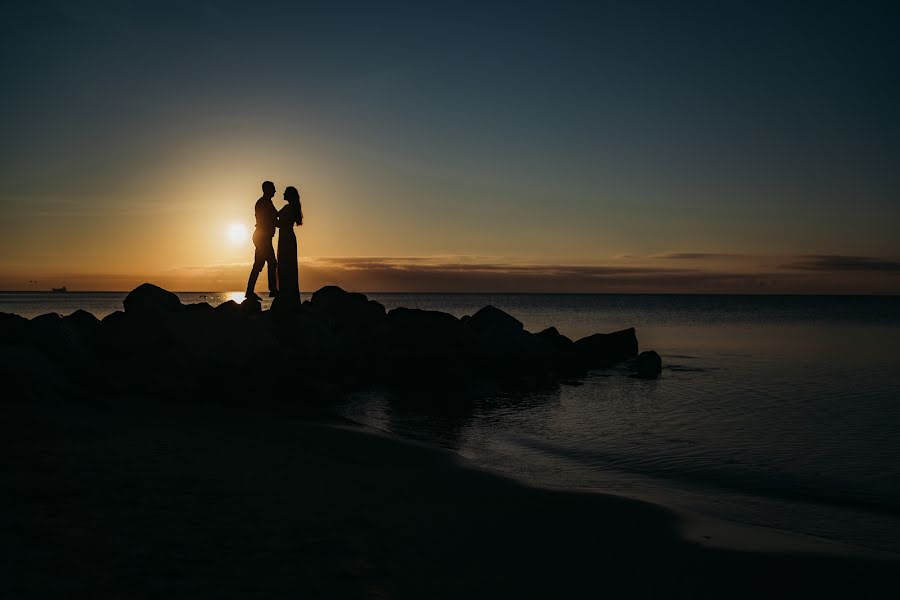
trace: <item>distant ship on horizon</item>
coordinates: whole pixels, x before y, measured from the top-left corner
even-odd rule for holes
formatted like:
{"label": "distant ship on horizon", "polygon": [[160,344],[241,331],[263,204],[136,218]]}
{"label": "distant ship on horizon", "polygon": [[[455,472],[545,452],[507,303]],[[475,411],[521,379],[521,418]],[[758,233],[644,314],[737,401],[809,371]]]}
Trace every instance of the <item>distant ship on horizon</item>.
{"label": "distant ship on horizon", "polygon": [[59,288],[51,288],[51,292],[56,293],[66,293],[67,289],[65,285]]}

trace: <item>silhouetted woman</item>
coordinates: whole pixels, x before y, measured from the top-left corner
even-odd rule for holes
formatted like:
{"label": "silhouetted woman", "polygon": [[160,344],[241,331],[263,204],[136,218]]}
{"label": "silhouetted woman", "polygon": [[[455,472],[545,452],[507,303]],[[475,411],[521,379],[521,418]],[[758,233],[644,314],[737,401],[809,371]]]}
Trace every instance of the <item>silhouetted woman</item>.
{"label": "silhouetted woman", "polygon": [[298,277],[298,263],[297,240],[293,227],[302,225],[303,217],[298,189],[292,186],[285,189],[283,197],[287,204],[279,210],[277,224],[279,231],[279,236],[277,246],[278,304],[286,305],[294,301],[299,302],[300,297]]}

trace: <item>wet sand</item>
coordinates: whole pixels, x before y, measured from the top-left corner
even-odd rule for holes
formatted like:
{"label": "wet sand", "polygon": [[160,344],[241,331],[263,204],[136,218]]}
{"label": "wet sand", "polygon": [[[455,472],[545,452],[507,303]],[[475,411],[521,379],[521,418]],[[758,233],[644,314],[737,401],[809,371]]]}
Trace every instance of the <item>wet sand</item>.
{"label": "wet sand", "polygon": [[[461,466],[450,453],[335,424],[312,422],[270,411],[176,402],[123,400],[85,403],[3,401],[3,465],[0,491],[0,598],[246,597],[460,598],[460,597],[874,597],[897,583],[898,563],[823,547],[784,544],[777,553],[722,548],[730,544],[697,533],[705,530],[692,523],[688,540],[684,521],[663,507],[608,495],[539,490]],[[753,547],[779,549],[779,536]],[[720,530],[710,526],[704,535],[714,538]],[[740,537],[740,528],[728,528],[727,535]]]}

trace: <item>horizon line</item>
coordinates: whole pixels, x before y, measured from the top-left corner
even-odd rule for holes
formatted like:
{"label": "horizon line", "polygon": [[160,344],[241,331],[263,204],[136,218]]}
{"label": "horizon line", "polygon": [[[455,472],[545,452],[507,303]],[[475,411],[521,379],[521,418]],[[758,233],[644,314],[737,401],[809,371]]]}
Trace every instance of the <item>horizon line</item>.
{"label": "horizon line", "polygon": [[[779,296],[806,297],[869,297],[900,298],[900,293],[829,293],[783,292],[778,293],[764,292],[606,292],[550,292],[522,291],[518,292],[502,291],[456,291],[452,292],[436,291],[363,291],[346,289],[340,286],[334,286],[351,293],[390,295],[570,295],[596,296],[611,295],[636,296]],[[0,290],[0,293],[17,294],[45,294],[57,297],[69,294],[128,294],[133,290],[68,290],[64,292],[56,292],[45,290]],[[172,290],[157,286],[177,294],[215,294],[240,293],[242,290]],[[320,289],[304,292],[300,294],[312,294]]]}

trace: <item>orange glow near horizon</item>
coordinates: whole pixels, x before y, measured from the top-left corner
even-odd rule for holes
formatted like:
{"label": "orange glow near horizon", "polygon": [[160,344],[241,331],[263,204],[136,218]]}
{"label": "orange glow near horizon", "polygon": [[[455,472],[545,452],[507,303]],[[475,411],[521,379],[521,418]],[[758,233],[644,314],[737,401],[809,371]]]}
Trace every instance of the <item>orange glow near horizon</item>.
{"label": "orange glow near horizon", "polygon": [[[519,206],[487,187],[457,198],[450,192],[428,187],[415,177],[386,182],[368,165],[328,166],[326,157],[310,159],[303,149],[247,152],[234,140],[214,147],[199,142],[153,166],[168,176],[151,179],[144,170],[136,172],[137,187],[130,189],[115,175],[105,195],[20,204],[0,226],[0,290],[39,290],[66,285],[70,290],[128,291],[146,280],[177,291],[214,291],[242,289],[253,257],[253,207],[263,178],[276,182],[275,207],[281,207],[283,187],[294,184],[300,189],[306,223],[298,229],[301,290],[310,292],[327,283],[361,291],[462,292],[882,293],[900,293],[900,277],[884,265],[865,271],[866,264],[849,265],[859,269],[793,268],[818,241],[781,233],[782,246],[760,253],[755,230],[736,220],[725,226],[676,215],[668,217],[662,228],[638,211],[631,215],[610,203],[575,203],[562,212],[551,203]],[[892,255],[875,237],[870,247],[856,247],[854,254]],[[550,192],[530,190],[521,196],[533,203]],[[92,179],[90,189],[104,187]]]}
{"label": "orange glow near horizon", "polygon": [[[892,273],[871,272],[880,265],[847,265],[843,257],[765,256],[718,257],[714,255],[669,254],[646,257],[615,257],[603,262],[528,260],[505,257],[463,256],[401,257],[300,257],[299,264],[301,292],[311,292],[325,285],[338,285],[349,290],[368,292],[590,293],[819,294],[898,294],[898,277]],[[232,247],[220,238],[219,246],[230,251],[236,258],[207,265],[114,273],[52,274],[34,277],[34,270],[0,278],[0,290],[44,291],[65,285],[72,291],[128,291],[144,282],[151,282],[174,291],[219,292],[242,289],[247,277],[252,257],[252,243],[246,240]],[[891,263],[883,263],[880,268],[890,267]]]}

